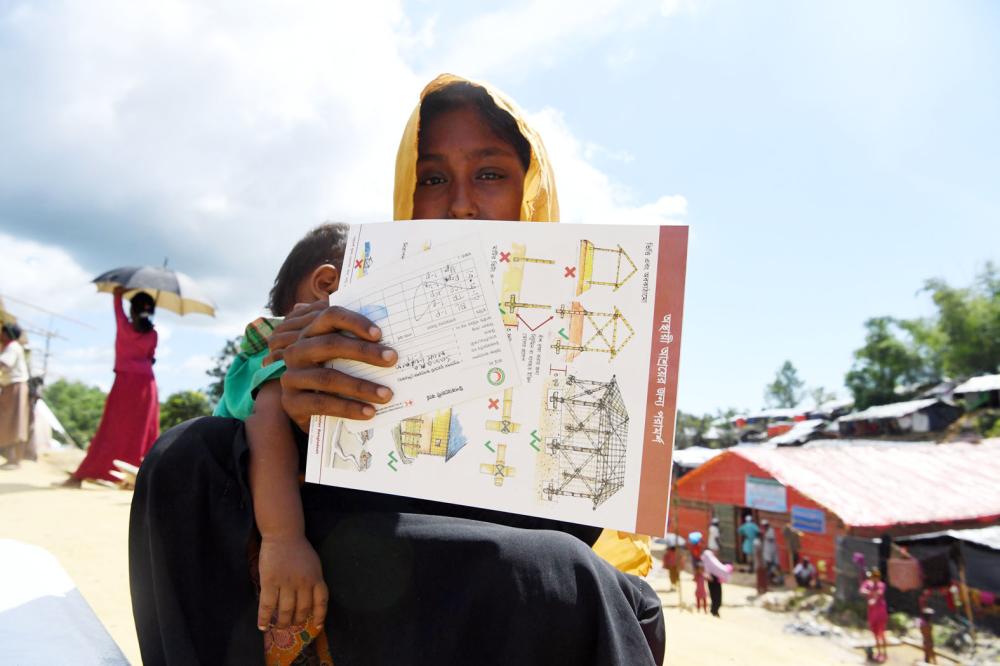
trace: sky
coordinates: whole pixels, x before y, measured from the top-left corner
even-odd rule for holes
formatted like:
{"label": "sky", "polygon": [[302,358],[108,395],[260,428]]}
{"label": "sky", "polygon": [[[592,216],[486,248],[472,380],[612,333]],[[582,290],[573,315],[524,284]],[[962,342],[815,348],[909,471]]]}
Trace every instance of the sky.
{"label": "sky", "polygon": [[[393,165],[400,133],[423,85],[443,70],[489,81],[515,98],[542,135],[555,167],[564,222],[688,224],[691,228],[678,406],[688,412],[759,408],[765,386],[788,359],[809,385],[848,396],[842,381],[871,316],[926,317],[933,307],[920,285],[933,276],[964,286],[988,260],[1000,261],[1000,7],[990,2],[744,2],[717,0],[509,2],[488,11],[471,2],[137,2],[125,0],[0,2],[0,295],[29,328],[54,330],[47,367],[50,381],[65,376],[108,389],[113,379],[113,317],[109,296],[96,293],[90,279],[113,266],[164,262],[194,277],[220,305],[217,318],[157,313],[160,342],[156,370],[161,396],[207,385],[206,369],[225,341],[261,312],[273,277],[291,244],[323,220],[390,220]],[[35,333],[36,365],[41,366],[45,341]]]}

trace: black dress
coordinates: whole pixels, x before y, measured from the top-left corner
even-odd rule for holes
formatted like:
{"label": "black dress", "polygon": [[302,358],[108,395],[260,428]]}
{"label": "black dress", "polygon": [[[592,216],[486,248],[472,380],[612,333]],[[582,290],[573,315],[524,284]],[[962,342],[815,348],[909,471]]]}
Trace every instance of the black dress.
{"label": "black dress", "polygon": [[[531,664],[661,664],[664,646],[663,617],[658,597],[643,580],[617,571],[590,550],[600,531],[596,528],[414,499],[307,484],[301,489],[307,536],[319,554],[331,597],[325,626],[336,666],[368,665]],[[255,525],[246,476],[247,446],[242,421],[207,416],[175,427],[160,438],[141,465],[132,506],[129,540],[131,597],[144,664],[263,664],[263,637],[256,627],[257,599],[246,556]]]}

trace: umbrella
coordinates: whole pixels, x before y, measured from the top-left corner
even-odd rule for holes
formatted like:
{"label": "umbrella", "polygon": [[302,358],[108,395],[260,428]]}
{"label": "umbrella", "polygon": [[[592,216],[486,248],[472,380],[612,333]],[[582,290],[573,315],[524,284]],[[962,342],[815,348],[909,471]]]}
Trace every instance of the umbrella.
{"label": "umbrella", "polygon": [[100,292],[113,292],[116,287],[123,287],[127,298],[142,290],[148,293],[155,299],[157,307],[164,308],[181,315],[193,313],[203,313],[211,316],[215,316],[215,304],[189,276],[165,267],[121,267],[105,272],[93,280]]}

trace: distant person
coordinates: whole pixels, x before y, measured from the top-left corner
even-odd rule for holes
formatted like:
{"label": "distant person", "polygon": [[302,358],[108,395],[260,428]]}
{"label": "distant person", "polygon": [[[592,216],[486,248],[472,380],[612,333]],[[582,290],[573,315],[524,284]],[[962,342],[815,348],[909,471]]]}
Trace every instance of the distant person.
{"label": "distant person", "polygon": [[678,589],[680,578],[680,571],[683,565],[684,559],[683,551],[679,549],[676,545],[670,545],[664,553],[662,562],[665,570],[667,570],[672,590]]}
{"label": "distant person", "polygon": [[792,527],[791,524],[786,524],[783,529],[783,533],[785,544],[789,557],[788,569],[791,570],[798,564],[799,560],[800,547],[802,532]]}
{"label": "distant person", "polygon": [[867,618],[869,627],[875,637],[876,649],[875,661],[884,662],[887,658],[887,647],[885,633],[888,622],[888,611],[885,597],[886,585],[881,579],[881,574],[878,568],[874,567],[868,571],[866,580],[862,583],[859,592],[867,601]]}
{"label": "distant person", "polygon": [[759,535],[753,540],[752,549],[752,565],[756,581],[756,590],[758,595],[762,595],[768,591],[768,572],[764,557],[764,549],[763,540]]}
{"label": "distant person", "polygon": [[721,523],[717,517],[712,517],[708,532],[708,548],[716,552],[716,553],[720,552],[721,544],[721,534],[719,524]]}
{"label": "distant person", "polygon": [[[695,590],[696,610],[703,612],[708,613],[707,595],[704,566],[701,561],[694,562],[694,580]],[[721,604],[721,590],[720,592],[720,606]]]}
{"label": "distant person", "polygon": [[19,468],[22,459],[26,457],[30,426],[29,375],[24,349],[19,340],[22,334],[21,328],[16,323],[5,323],[0,330],[0,447],[7,462],[0,466],[0,470],[14,470]]}
{"label": "distant person", "polygon": [[935,611],[929,607],[923,607],[921,610],[921,616],[918,622],[922,640],[922,646],[924,654],[924,662],[928,664],[937,664],[933,635],[933,628],[932,624]]}
{"label": "distant person", "polygon": [[741,550],[743,554],[744,561],[748,566],[748,571],[753,571],[753,565],[752,561],[754,540],[760,535],[760,529],[754,521],[752,515],[748,514],[745,518],[743,524],[739,527],[738,532],[741,539]]}
{"label": "distant person", "polygon": [[810,589],[814,587],[816,582],[817,571],[808,557],[803,557],[793,569],[793,575],[798,586]]}
{"label": "distant person", "polygon": [[114,459],[138,466],[159,435],[159,403],[153,368],[158,337],[153,324],[155,301],[148,293],[138,291],[130,300],[130,317],[125,314],[123,307],[123,288],[116,287],[113,299],[116,323],[114,382],[108,395],[97,431],[88,448],[86,456],[77,469],[59,486],[78,489],[84,479],[101,479],[113,482],[118,481],[111,473]]}
{"label": "distant person", "polygon": [[776,572],[780,572],[780,564],[778,558],[778,550],[776,538],[776,533],[772,525],[767,520],[763,520],[761,524],[763,531],[763,555],[764,565],[767,571],[768,580],[773,580]]}
{"label": "distant person", "polygon": [[722,603],[722,582],[729,582],[733,569],[732,565],[722,563],[712,550],[707,549],[702,553],[700,562],[708,576],[708,592],[711,603],[710,612],[714,617],[720,617],[720,610]]}

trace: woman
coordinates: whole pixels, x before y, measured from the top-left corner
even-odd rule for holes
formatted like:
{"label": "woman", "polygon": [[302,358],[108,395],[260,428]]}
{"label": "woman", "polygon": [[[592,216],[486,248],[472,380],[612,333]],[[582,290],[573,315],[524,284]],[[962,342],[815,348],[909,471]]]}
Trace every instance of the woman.
{"label": "woman", "polygon": [[116,478],[110,474],[114,460],[120,460],[137,466],[159,436],[159,402],[153,369],[155,351],[158,339],[152,320],[155,310],[155,302],[149,294],[140,291],[130,298],[130,317],[126,316],[123,307],[123,289],[119,287],[114,290],[114,306],[117,326],[115,348],[115,379],[107,399],[98,429],[88,448],[86,456],[77,469],[61,486],[78,489],[84,479],[102,479],[114,482]]}
{"label": "woman", "polygon": [[18,470],[23,458],[35,459],[28,449],[29,439],[30,406],[28,380],[29,373],[24,349],[19,341],[23,332],[16,323],[4,323],[0,332],[0,450],[6,458],[6,463],[0,466],[0,470]]}
{"label": "woman", "polygon": [[[330,595],[325,627],[335,664],[541,664],[559,660],[577,664],[648,664],[662,661],[663,627],[659,601],[646,583],[615,570],[590,549],[601,530],[584,526],[406,498],[308,484],[301,490],[306,536],[320,554]],[[260,663],[262,638],[256,627],[257,604],[244,555],[254,523],[246,483],[246,441],[241,423],[225,419],[200,419],[169,431],[141,466],[133,507],[129,549],[133,605],[144,663]],[[446,75],[429,84],[405,131],[397,159],[395,211],[396,219],[427,218],[554,220],[558,215],[553,179],[542,144],[514,107],[495,91]],[[385,367],[396,362],[395,352],[379,344],[371,322],[358,314],[321,304],[296,311],[272,338],[273,348],[287,363],[281,403],[302,430],[313,413],[363,419],[367,403],[380,402],[376,386],[322,367],[331,358],[350,358]]]}

